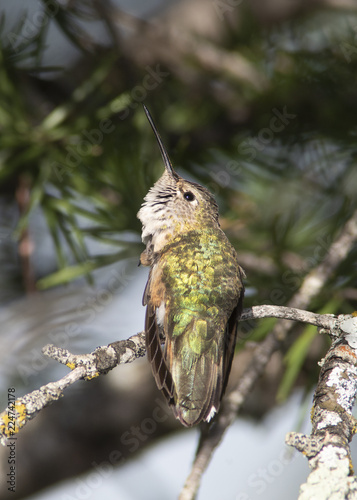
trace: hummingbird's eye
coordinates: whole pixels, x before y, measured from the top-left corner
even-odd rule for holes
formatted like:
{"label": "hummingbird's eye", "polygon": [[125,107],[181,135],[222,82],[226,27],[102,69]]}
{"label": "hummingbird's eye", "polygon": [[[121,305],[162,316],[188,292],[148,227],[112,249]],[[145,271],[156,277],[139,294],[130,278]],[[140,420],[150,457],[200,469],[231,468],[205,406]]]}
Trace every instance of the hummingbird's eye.
{"label": "hummingbird's eye", "polygon": [[194,194],[192,192],[188,191],[183,194],[183,195],[186,200],[190,202],[194,200],[195,198]]}

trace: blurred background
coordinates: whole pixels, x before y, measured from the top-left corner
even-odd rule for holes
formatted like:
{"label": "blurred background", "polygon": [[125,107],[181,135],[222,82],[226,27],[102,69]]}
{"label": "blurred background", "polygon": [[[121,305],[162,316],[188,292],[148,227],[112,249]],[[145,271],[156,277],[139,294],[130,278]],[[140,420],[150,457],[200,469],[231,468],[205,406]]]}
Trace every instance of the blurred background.
{"label": "blurred background", "polygon": [[[233,0],[151,1],[59,0],[1,0],[0,47],[0,353],[0,409],[7,407],[7,389],[14,386],[17,398],[68,373],[68,369],[42,357],[41,348],[49,342],[79,354],[142,331],[145,316],[141,301],[148,269],[136,266],[142,247],[136,214],[149,187],[162,175],[163,167],[158,148],[142,108],[143,101],[152,113],[177,172],[210,188],[220,205],[221,225],[234,245],[247,274],[245,307],[261,304],[286,305],[299,288],[305,275],[321,263],[332,242],[356,208],[357,98],[357,9],[354,0],[281,1]],[[146,359],[118,367],[106,376],[68,388],[63,399],[42,411],[19,435],[16,445],[16,493],[8,493],[6,482],[8,449],[1,448],[0,498],[63,499],[67,498],[176,499],[194,456],[199,431],[184,429],[174,420],[156,388]],[[313,328],[297,325],[280,352],[274,354],[263,377],[244,405],[244,410],[218,450],[205,476],[198,499],[294,499],[308,471],[305,459],[285,452],[284,434],[291,430],[307,430],[313,389],[319,373],[317,362],[325,353],[330,343]],[[308,308],[314,312],[341,314],[357,309],[356,246]],[[254,346],[269,333],[276,320],[263,320],[241,330],[231,378],[237,380],[254,351]]]}

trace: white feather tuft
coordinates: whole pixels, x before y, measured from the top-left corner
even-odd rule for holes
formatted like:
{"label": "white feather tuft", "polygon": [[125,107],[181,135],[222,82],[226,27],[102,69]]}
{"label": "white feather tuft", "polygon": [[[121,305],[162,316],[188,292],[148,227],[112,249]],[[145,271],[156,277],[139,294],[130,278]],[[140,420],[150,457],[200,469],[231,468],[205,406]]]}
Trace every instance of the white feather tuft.
{"label": "white feather tuft", "polygon": [[217,411],[216,407],[214,406],[213,405],[206,419],[204,420],[208,422],[215,416],[215,415]]}
{"label": "white feather tuft", "polygon": [[164,322],[165,314],[166,310],[164,301],[162,301],[160,305],[156,310],[156,317],[157,323],[159,326],[163,326]]}

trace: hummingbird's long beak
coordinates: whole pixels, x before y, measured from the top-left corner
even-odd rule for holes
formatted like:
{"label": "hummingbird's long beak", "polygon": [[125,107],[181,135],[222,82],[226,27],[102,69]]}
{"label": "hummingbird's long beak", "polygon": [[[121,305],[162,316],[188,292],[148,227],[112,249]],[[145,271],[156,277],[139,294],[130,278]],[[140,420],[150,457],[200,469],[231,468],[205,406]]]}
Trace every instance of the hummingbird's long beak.
{"label": "hummingbird's long beak", "polygon": [[157,140],[159,147],[164,163],[166,171],[169,173],[172,178],[176,181],[178,180],[178,175],[174,170],[169,157],[162,142],[161,138],[157,130],[153,120],[149,111],[145,105],[143,103],[143,107],[146,114],[148,120],[151,126]]}

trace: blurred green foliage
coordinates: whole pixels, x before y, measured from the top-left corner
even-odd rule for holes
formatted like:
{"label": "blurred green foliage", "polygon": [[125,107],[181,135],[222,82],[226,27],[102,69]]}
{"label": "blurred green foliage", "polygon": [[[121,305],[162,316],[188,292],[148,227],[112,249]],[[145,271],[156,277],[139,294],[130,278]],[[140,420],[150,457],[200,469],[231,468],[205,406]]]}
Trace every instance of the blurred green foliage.
{"label": "blurred green foliage", "polygon": [[[53,0],[58,12],[50,18],[81,52],[79,62],[68,68],[44,67],[41,61],[48,39],[48,23],[27,39],[23,34],[26,14],[10,29],[2,18],[0,57],[0,194],[14,198],[19,179],[27,179],[30,196],[27,208],[18,221],[15,237],[20,238],[36,208],[43,213],[57,253],[58,270],[38,280],[38,288],[44,288],[70,282],[82,275],[90,276],[92,270],[140,253],[140,225],[135,216],[148,189],[162,172],[162,166],[155,140],[141,108],[143,99],[154,117],[174,164],[182,173],[208,186],[215,194],[221,207],[222,225],[240,254],[248,275],[246,306],[265,303],[284,305],[298,289],[306,273],[321,262],[331,243],[356,208],[357,172],[356,164],[357,66],[357,11],[330,7],[307,8],[273,21],[261,18],[245,3],[216,20],[221,34],[218,40],[196,34],[197,51],[181,53],[168,36],[169,56],[152,44],[149,63],[126,48],[138,39],[145,48],[145,30],[150,33],[150,25],[142,20],[136,33],[115,39],[112,25],[103,14],[103,22],[113,37],[106,47],[92,40],[83,26],[83,19],[98,19],[100,15],[89,2],[73,2],[70,11]],[[356,247],[310,307],[319,312],[329,303],[333,313],[349,313],[356,307]],[[279,396],[285,397],[299,373],[315,333],[308,327],[291,346],[286,359],[288,368]],[[273,319],[260,324],[250,338],[260,339],[270,330]],[[202,47],[217,54],[216,65],[208,66],[201,54]],[[110,249],[94,256],[89,249],[93,239]],[[238,64],[242,56],[246,64],[245,70]],[[49,8],[49,2],[43,0],[43,9]]]}

